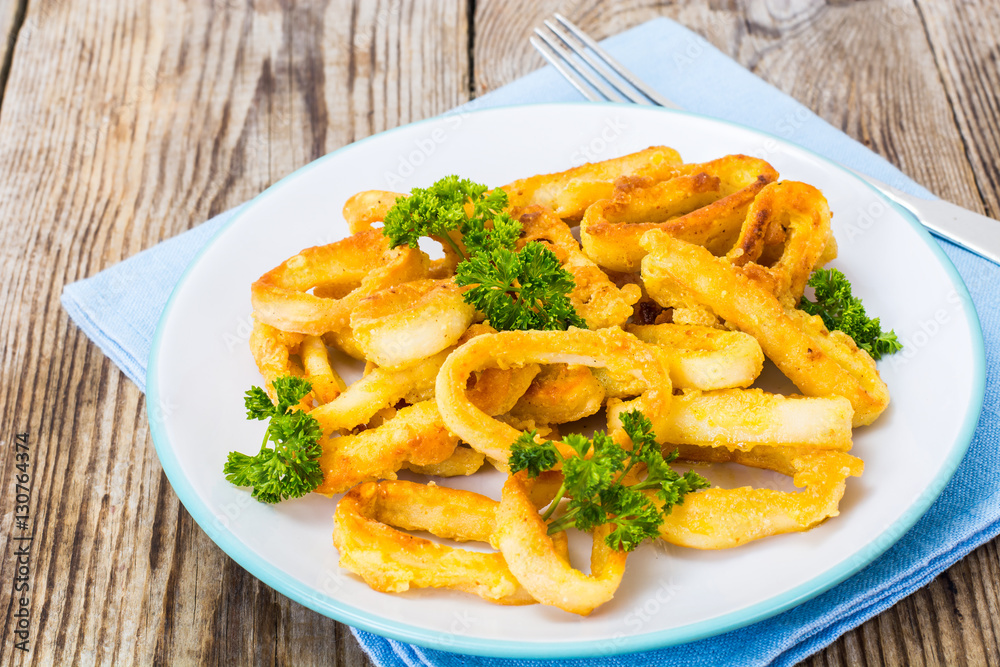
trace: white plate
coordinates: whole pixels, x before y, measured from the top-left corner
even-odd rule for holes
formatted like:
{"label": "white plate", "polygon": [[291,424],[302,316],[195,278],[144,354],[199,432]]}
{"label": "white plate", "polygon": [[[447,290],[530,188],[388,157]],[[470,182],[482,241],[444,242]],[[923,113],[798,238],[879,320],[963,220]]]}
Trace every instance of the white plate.
{"label": "white plate", "polygon": [[[690,641],[752,623],[807,600],[851,575],[892,545],[926,510],[954,472],[969,443],[982,404],[984,371],[981,332],[969,295],[953,267],[924,230],[855,176],[802,148],[743,127],[680,112],[617,105],[577,104],[503,108],[430,120],[393,130],[350,145],[301,169],[264,192],[206,246],[176,287],[157,330],[148,371],[148,413],[159,458],[182,503],[208,535],[243,567],[280,592],[324,614],[365,630],[430,647],[482,655],[554,658],[630,652]],[[854,453],[866,462],[864,477],[849,480],[840,516],[806,533],[772,537],[732,550],[709,552],[665,546],[645,546],[630,557],[626,576],[614,600],[585,619],[546,606],[498,607],[456,592],[422,590],[400,595],[380,594],[340,569],[330,536],[335,501],[315,495],[275,506],[261,504],[223,479],[222,468],[229,450],[257,451],[264,424],[245,420],[243,393],[261,381],[246,344],[250,329],[249,286],[257,277],[304,247],[330,242],[348,234],[340,212],[347,197],[367,188],[407,191],[453,173],[494,186],[531,174],[551,172],[660,144],[676,147],[687,162],[705,161],[734,152],[768,159],[784,177],[819,186],[830,201],[841,256],[833,263],[848,275],[869,310],[900,335],[906,348],[879,363],[893,401],[876,425],[855,431]],[[498,497],[498,478],[487,475],[454,482]]]}

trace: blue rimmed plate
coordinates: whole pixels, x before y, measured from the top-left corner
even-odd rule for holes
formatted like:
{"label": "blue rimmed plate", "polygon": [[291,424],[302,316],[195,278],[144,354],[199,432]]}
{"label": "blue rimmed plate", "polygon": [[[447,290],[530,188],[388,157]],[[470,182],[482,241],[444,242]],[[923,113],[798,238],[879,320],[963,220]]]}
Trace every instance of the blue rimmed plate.
{"label": "blue rimmed plate", "polygon": [[[447,116],[399,128],[347,146],[295,172],[261,194],[207,245],[180,280],[159,323],[148,368],[147,389],[151,429],[162,465],[183,504],[208,535],[244,568],[278,591],[328,616],[376,633],[434,648],[490,656],[562,658],[631,652],[695,640],[753,623],[807,600],[855,573],[894,543],[925,512],[953,474],[970,441],[983,401],[984,367],[981,331],[966,289],[948,259],[915,221],[849,172],[807,150],[753,130],[688,113],[608,104],[558,104],[504,108]],[[369,189],[408,191],[452,172],[491,185],[619,155],[657,144],[673,146],[690,163],[739,152],[768,159],[784,177],[819,186],[830,202],[841,256],[833,263],[851,278],[857,296],[904,340],[905,350],[879,363],[894,398],[877,424],[856,431],[854,452],[866,462],[864,477],[849,480],[840,516],[808,532],[771,538],[726,551],[708,552],[664,546],[645,546],[630,557],[627,574],[614,600],[584,620],[543,606],[499,607],[455,592],[426,590],[390,595],[376,592],[338,567],[330,537],[335,500],[315,496],[266,507],[226,482],[221,471],[229,450],[255,451],[262,437],[263,423],[245,421],[242,392],[261,381],[247,347],[250,325],[249,285],[264,272],[305,247],[330,242],[348,234],[339,211],[350,194]],[[495,473],[444,482],[497,497],[501,480]]]}

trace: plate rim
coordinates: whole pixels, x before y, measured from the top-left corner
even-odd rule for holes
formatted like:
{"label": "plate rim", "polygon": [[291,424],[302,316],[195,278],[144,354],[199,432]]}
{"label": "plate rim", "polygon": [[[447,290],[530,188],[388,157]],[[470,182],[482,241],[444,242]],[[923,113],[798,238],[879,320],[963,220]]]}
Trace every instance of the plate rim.
{"label": "plate rim", "polygon": [[489,657],[550,659],[606,656],[665,648],[727,633],[769,618],[816,597],[863,569],[897,543],[927,511],[947,486],[968,450],[977,427],[985,395],[985,350],[980,320],[968,289],[956,267],[934,238],[911,212],[887,198],[878,189],[842,165],[813,150],[767,132],[735,122],[684,110],[644,107],[643,112],[674,114],[727,125],[797,148],[844,173],[871,190],[881,201],[900,213],[942,265],[965,304],[966,320],[972,335],[973,391],[955,444],[938,473],[898,519],[861,548],[858,553],[795,588],[733,612],[685,626],[614,639],[614,647],[609,649],[609,639],[552,643],[530,642],[465,637],[391,621],[322,593],[275,569],[228,531],[213,530],[216,519],[183,472],[163,425],[163,417],[153,413],[161,401],[158,395],[159,358],[163,330],[177,296],[193,270],[221,236],[264,199],[297,178],[344,151],[354,149],[366,142],[421,125],[445,122],[453,113],[485,115],[542,107],[591,108],[597,106],[638,110],[637,105],[606,102],[551,102],[545,103],[508,105],[470,110],[459,107],[451,112],[392,128],[347,144],[303,166],[278,180],[238,209],[197,252],[176,283],[158,319],[147,364],[146,391],[146,411],[154,447],[169,482],[188,513],[215,544],[249,573],[276,591],[321,614],[351,626],[377,635],[442,651]]}

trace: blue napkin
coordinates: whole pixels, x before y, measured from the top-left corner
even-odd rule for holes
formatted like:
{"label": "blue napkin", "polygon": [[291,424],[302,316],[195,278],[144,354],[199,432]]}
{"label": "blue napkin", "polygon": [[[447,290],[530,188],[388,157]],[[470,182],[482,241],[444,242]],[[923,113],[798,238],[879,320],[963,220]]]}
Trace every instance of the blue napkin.
{"label": "blue napkin", "polygon": [[[858,574],[820,596],[768,620],[719,636],[648,653],[564,661],[571,665],[692,665],[699,664],[792,665],[926,584],[974,548],[1000,534],[1000,458],[994,445],[1000,440],[1000,296],[994,288],[1000,281],[1000,267],[943,240],[942,245],[966,282],[980,316],[986,347],[987,385],[984,409],[966,458],[933,507],[894,547]],[[931,196],[887,162],[735,63],[699,36],[666,19],[654,20],[604,41],[604,46],[630,69],[687,110],[746,124],[799,144],[916,195]],[[144,388],[146,363],[156,323],[173,287],[198,250],[233,217],[234,209],[94,276],[66,287],[61,301],[75,322],[131,379]],[[355,630],[356,637],[376,664],[391,667],[479,665],[497,667],[552,664],[546,661],[479,658],[426,649]],[[536,101],[578,101],[581,97],[549,66],[464,105],[467,110]]]}

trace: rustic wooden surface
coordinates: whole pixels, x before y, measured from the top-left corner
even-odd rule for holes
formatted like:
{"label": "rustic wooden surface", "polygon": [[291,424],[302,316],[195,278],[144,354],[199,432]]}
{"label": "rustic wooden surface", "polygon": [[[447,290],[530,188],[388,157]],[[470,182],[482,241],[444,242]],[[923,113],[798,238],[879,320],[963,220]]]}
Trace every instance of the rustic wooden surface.
{"label": "rustic wooden surface", "polygon": [[[0,503],[3,535],[20,534],[14,527],[14,434],[28,432],[31,460],[30,652],[14,649],[12,583],[16,575],[15,548],[7,539],[0,561],[0,658],[3,664],[370,664],[346,628],[279,595],[247,574],[212,543],[184,511],[163,475],[149,438],[143,395],[70,322],[58,303],[64,284],[89,276],[248,198],[313,158],[371,133],[437,114],[516,78],[542,64],[526,41],[532,27],[557,10],[600,38],[660,15],[678,19],[936,192],[971,209],[1000,215],[1000,45],[1000,10],[994,0],[868,0],[721,0],[671,3],[526,0],[399,2],[160,1],[94,0],[0,0],[0,45],[9,68],[0,100],[0,442]],[[996,541],[979,548],[927,586],[807,660],[810,665],[1000,664],[1000,562]]]}

